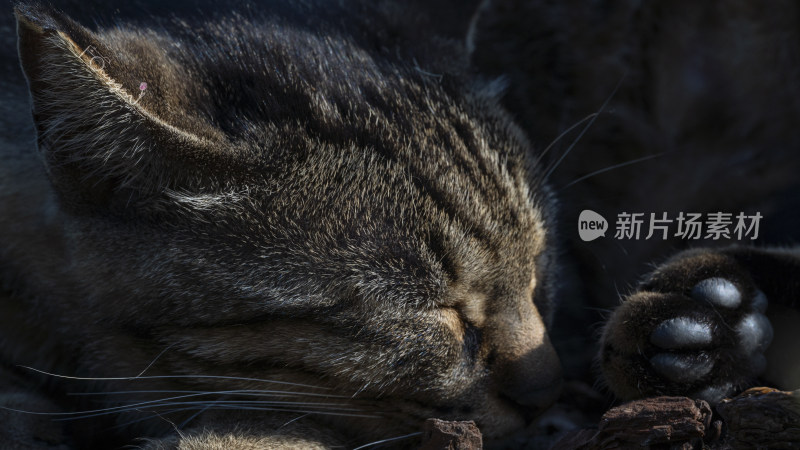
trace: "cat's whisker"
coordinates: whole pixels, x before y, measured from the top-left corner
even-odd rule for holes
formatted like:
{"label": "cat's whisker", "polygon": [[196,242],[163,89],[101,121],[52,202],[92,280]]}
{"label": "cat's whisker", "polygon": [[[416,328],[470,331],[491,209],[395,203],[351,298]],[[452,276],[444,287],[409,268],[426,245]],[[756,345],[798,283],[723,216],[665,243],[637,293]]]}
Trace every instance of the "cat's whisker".
{"label": "cat's whisker", "polygon": [[[137,402],[130,404],[98,409],[72,412],[58,412],[54,413],[42,412],[28,411],[5,407],[0,406],[0,409],[9,411],[34,415],[53,416],[70,416],[91,417],[109,414],[114,414],[124,412],[127,410],[135,410],[141,407],[158,407],[170,401],[209,395],[208,391],[170,397],[154,400]],[[187,404],[192,402],[178,402],[183,404]],[[220,394],[226,394],[226,391],[221,391]]]}
{"label": "cat's whisker", "polygon": [[308,416],[308,414],[303,414],[288,421],[282,425],[276,430],[279,430],[284,427],[285,427],[298,420],[300,420]]}
{"label": "cat's whisker", "polygon": [[173,343],[160,352],[137,376],[137,378],[143,376],[146,371],[152,367],[159,358],[175,345],[174,343]]}
{"label": "cat's whisker", "polygon": [[143,410],[145,408],[159,409],[171,406],[180,406],[184,410],[199,410],[191,417],[183,422],[187,423],[208,409],[224,409],[285,412],[308,414],[319,414],[366,418],[380,418],[374,414],[367,414],[365,410],[349,403],[304,402],[287,400],[232,400],[228,399],[187,401],[182,399],[202,397],[212,395],[261,397],[266,396],[284,397],[299,396],[309,396],[327,398],[349,399],[349,396],[340,396],[299,392],[247,390],[213,391],[146,390],[133,390],[131,391],[119,391],[80,393],[72,393],[71,395],[97,396],[118,394],[122,395],[164,393],[184,393],[186,394],[145,401],[141,401],[99,409],[71,412],[57,412],[53,413],[18,410],[4,407],[0,409],[26,414],[50,416],[55,416],[57,421],[77,420]]}
{"label": "cat's whisker", "polygon": [[[317,413],[321,414],[334,413],[341,415],[352,415],[356,417],[373,417],[370,415],[357,413],[367,412],[363,410],[330,407],[298,405],[253,405],[232,403],[228,401],[215,401],[211,402],[203,401],[191,401],[185,402],[181,401],[179,402],[159,402],[148,405],[132,405],[121,407],[113,411],[106,411],[88,414],[82,412],[68,413],[52,413],[55,415],[76,414],[68,417],[58,417],[51,420],[64,421],[79,420],[97,417],[135,412],[143,412],[152,408],[153,413],[160,408],[175,406],[186,407],[187,410],[204,409],[260,410],[267,411],[299,412],[306,413]],[[304,408],[301,412],[293,407]],[[34,414],[29,412],[25,413]]]}
{"label": "cat's whisker", "polygon": [[425,76],[437,79],[440,82],[444,75],[442,74],[433,73],[425,70],[420,67],[418,62],[417,62],[416,58],[413,59],[414,65],[414,69],[421,74]]}
{"label": "cat's whisker", "polygon": [[[254,406],[231,403],[227,401],[221,402],[204,402],[200,401],[194,402],[163,402],[145,406],[139,405],[133,405],[114,411],[107,411],[66,417],[54,418],[53,421],[71,421],[87,419],[109,415],[131,412],[147,412],[146,409],[151,408],[160,408],[174,406],[185,407],[184,410],[207,409],[221,409],[243,411],[261,411],[295,413],[310,414],[317,414],[331,416],[351,417],[366,418],[383,418],[383,416],[372,414],[360,414],[361,410],[350,411],[343,409],[316,409],[312,408],[296,409],[290,407],[293,405],[271,407],[263,406]],[[153,410],[154,413],[158,411]]]}
{"label": "cat's whisker", "polygon": [[560,192],[580,182],[592,177],[612,170],[642,162],[657,158],[664,155],[665,152],[657,153],[657,154],[650,155],[621,163],[614,165],[598,170],[594,171],[590,173],[580,177],[567,184],[559,189]]}
{"label": "cat's whisker", "polygon": [[183,429],[185,427],[202,414],[212,408],[213,405],[209,405],[199,410],[193,414],[188,418],[181,422],[178,426],[179,429]]}
{"label": "cat's whisker", "polygon": [[561,163],[590,128],[599,116],[606,108],[621,86],[626,77],[625,73],[614,88],[611,93],[601,106],[595,115],[589,121],[569,147],[563,152],[561,156],[546,173],[544,177],[545,180],[549,179],[550,175],[556,170]]}
{"label": "cat's whisker", "polygon": [[290,391],[264,390],[236,390],[214,391],[186,390],[124,390],[120,391],[75,392],[67,394],[73,396],[94,396],[117,395],[143,394],[166,393],[188,394],[209,395],[231,395],[254,396],[274,396],[279,397],[296,396],[315,397],[339,399],[353,399],[350,396]]}
{"label": "cat's whisker", "polygon": [[536,160],[538,164],[554,146],[562,139],[578,127],[588,121],[599,115],[599,112],[595,112],[590,114],[576,122],[569,127],[563,131],[555,138],[551,142],[543,151],[539,153],[537,160]]}
{"label": "cat's whisker", "polygon": [[407,439],[413,437],[418,436],[422,434],[422,432],[416,432],[400,436],[389,438],[371,442],[355,448],[352,450],[360,450],[385,443],[397,441],[403,439]]}
{"label": "cat's whisker", "polygon": [[[155,415],[153,416],[144,417],[120,423],[119,423],[109,428],[111,429],[120,429],[138,423],[159,418],[165,420],[163,416],[180,412],[193,411],[199,409],[195,407],[189,407],[187,408],[180,408],[164,411],[144,411],[138,410],[142,413],[151,413]],[[189,418],[176,427],[176,429],[180,430],[187,424],[201,413],[206,411],[208,407],[199,410]]]}
{"label": "cat's whisker", "polygon": [[169,375],[147,376],[123,377],[77,377],[51,373],[31,367],[19,365],[19,367],[52,377],[64,379],[83,381],[125,381],[142,380],[165,379],[216,379],[236,381],[249,381],[276,384],[315,389],[329,390],[331,388],[290,382],[246,377],[238,377],[215,375]]}
{"label": "cat's whisker", "polygon": [[252,411],[262,411],[283,412],[309,414],[313,414],[329,416],[366,418],[375,419],[381,419],[385,417],[379,415],[375,415],[379,413],[367,414],[360,414],[344,412],[317,410],[301,410],[278,408],[254,407],[221,404],[210,407],[213,409],[245,410]]}
{"label": "cat's whisker", "polygon": [[90,414],[95,415],[111,414],[116,413],[123,412],[126,410],[134,410],[138,407],[148,406],[146,407],[156,406],[166,401],[200,396],[206,393],[202,393],[198,394],[193,394],[169,397],[162,399],[139,402],[131,404],[91,410],[70,412],[57,412],[53,413],[29,411],[22,410],[0,406],[0,409],[15,412],[34,415],[53,416],[73,416]]}
{"label": "cat's whisker", "polygon": [[279,406],[283,405],[294,406],[310,406],[327,409],[328,408],[336,408],[339,410],[344,411],[363,412],[363,409],[355,408],[351,408],[346,404],[329,403],[309,402],[274,401],[244,400],[217,400],[213,402],[198,400],[199,401],[179,402],[183,404],[203,404],[216,403],[222,405],[260,405]]}

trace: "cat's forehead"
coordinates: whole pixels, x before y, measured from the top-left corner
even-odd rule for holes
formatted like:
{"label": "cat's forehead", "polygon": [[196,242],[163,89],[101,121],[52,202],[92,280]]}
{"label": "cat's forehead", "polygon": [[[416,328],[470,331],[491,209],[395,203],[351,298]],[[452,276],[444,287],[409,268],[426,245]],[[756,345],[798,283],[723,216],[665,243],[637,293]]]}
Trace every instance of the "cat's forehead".
{"label": "cat's forehead", "polygon": [[141,27],[125,25],[99,30],[98,37],[108,48],[98,51],[99,60],[118,62],[125,69],[125,75],[147,83],[147,94],[141,102],[162,115],[192,115],[231,136],[259,137],[259,129],[281,126],[286,123],[307,122],[311,127],[333,129],[342,121],[352,119],[407,123],[410,114],[431,113],[425,103],[437,102],[442,90],[458,91],[463,81],[439,69],[456,63],[445,60],[431,60],[405,55],[398,37],[385,37],[395,32],[377,17],[370,28],[343,20],[327,21],[314,12],[305,23],[295,17],[255,15],[251,17],[235,12],[202,20],[164,20],[159,26]]}
{"label": "cat's forehead", "polygon": [[[218,159],[202,159],[191,185],[168,181],[177,195],[167,194],[157,213],[178,210],[177,224],[216,242],[204,242],[205,247],[251,244],[259,255],[281,261],[287,267],[307,267],[309,255],[316,255],[319,270],[305,277],[302,271],[291,273],[307,282],[312,277],[331,287],[339,281],[355,286],[363,276],[371,275],[413,298],[435,298],[442,282],[465,282],[483,291],[504,290],[504,283],[530,290],[536,257],[545,246],[551,203],[529,153],[527,140],[498,106],[496,84],[481,83],[423,59],[408,59],[392,50],[393,37],[373,40],[375,30],[346,30],[340,26],[313,28],[233,15],[210,24],[177,23],[161,28],[122,28],[98,33],[97,58],[114,58],[107,71],[123,89],[140,89],[135,106],[174,128],[189,130],[199,143],[195,153],[216,152]],[[184,152],[185,141],[152,139],[155,164],[149,167],[157,171]],[[220,175],[208,160],[225,163]],[[79,41],[72,53],[83,52]],[[126,130],[133,135],[146,128]]]}

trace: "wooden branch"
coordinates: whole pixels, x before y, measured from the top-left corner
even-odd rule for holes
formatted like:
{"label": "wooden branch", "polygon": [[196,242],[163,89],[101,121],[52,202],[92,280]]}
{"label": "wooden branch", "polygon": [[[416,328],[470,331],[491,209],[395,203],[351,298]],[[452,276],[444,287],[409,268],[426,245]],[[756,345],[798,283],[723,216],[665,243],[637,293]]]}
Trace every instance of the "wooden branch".
{"label": "wooden branch", "polygon": [[[788,392],[764,387],[750,389],[731,399],[726,399],[716,405],[713,414],[708,402],[682,397],[659,397],[636,400],[608,410],[602,417],[597,427],[570,432],[552,446],[552,450],[589,450],[639,448],[700,449],[720,450],[725,449],[783,449],[800,448],[800,390]],[[481,433],[473,422],[450,422],[437,419],[428,419],[423,428],[422,450],[477,450],[482,448]]]}
{"label": "wooden branch", "polygon": [[436,419],[427,419],[424,425],[421,450],[482,450],[482,436],[476,425],[473,421],[458,422],[454,421],[447,421]]}
{"label": "wooden branch", "polygon": [[662,444],[688,444],[688,449],[698,445],[702,446],[703,438],[711,428],[712,410],[704,400],[694,400],[684,397],[656,397],[630,402],[611,409],[604,414],[596,430],[582,430],[567,435],[554,445],[554,449],[573,449],[578,450],[643,447]]}
{"label": "wooden branch", "polygon": [[753,388],[731,399],[727,399],[716,405],[717,415],[713,415],[710,406],[703,400],[694,400],[684,397],[657,397],[633,401],[611,409],[604,414],[596,429],[585,429],[569,433],[557,442],[551,449],[566,450],[584,450],[644,447],[656,445],[682,449],[800,448],[800,391],[786,392],[768,388]]}
{"label": "wooden branch", "polygon": [[727,428],[725,443],[734,448],[766,448],[775,449],[800,447],[800,390],[787,392],[769,388],[754,388],[746,391],[733,399],[726,399],[716,406],[717,411],[724,421]]}

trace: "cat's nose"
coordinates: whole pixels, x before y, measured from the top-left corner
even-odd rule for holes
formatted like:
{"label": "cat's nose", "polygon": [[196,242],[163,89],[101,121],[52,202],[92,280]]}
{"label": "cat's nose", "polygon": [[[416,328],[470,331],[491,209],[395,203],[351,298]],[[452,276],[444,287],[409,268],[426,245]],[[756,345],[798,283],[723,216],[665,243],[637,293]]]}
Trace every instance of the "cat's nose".
{"label": "cat's nose", "polygon": [[528,300],[514,303],[494,314],[486,328],[487,344],[491,349],[487,361],[491,365],[496,392],[505,400],[513,403],[517,410],[529,418],[542,412],[555,402],[560,393],[561,381],[561,367],[559,359],[550,341],[545,324],[533,303]]}
{"label": "cat's nose", "polygon": [[554,403],[560,394],[562,383],[561,365],[554,349],[548,343],[525,354],[521,357],[503,364],[499,374],[500,392],[503,397],[528,411],[533,415],[538,415]]}
{"label": "cat's nose", "polygon": [[504,397],[512,401],[527,410],[531,417],[536,417],[547,409],[556,402],[560,394],[562,385],[562,379],[560,376],[531,386],[525,385],[514,386],[503,391]]}

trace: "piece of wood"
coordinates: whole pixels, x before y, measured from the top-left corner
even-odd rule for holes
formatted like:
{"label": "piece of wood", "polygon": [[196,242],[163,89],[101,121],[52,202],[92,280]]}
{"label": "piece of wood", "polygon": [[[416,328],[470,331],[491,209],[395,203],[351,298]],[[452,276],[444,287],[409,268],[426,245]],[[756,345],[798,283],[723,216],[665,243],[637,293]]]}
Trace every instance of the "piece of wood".
{"label": "piece of wood", "polygon": [[422,444],[419,450],[482,450],[482,436],[476,424],[472,421],[446,421],[432,418],[427,420],[424,425],[423,430]]}
{"label": "piece of wood", "polygon": [[750,389],[732,399],[725,399],[715,407],[717,411],[724,421],[727,430],[724,443],[732,448],[742,449],[757,448],[781,449],[800,448],[800,390],[792,391],[780,391],[775,389],[762,387]]}
{"label": "piece of wood", "polygon": [[711,425],[712,414],[710,406],[704,400],[694,400],[684,397],[656,397],[629,402],[611,409],[604,414],[596,430],[580,430],[566,435],[554,445],[552,449],[581,450],[626,448],[666,445],[671,448],[702,448],[703,441],[715,427]]}
{"label": "piece of wood", "polygon": [[750,389],[731,399],[726,399],[714,406],[717,414],[713,420],[710,407],[706,402],[682,397],[659,397],[633,401],[611,409],[604,414],[597,428],[577,430],[562,437],[552,448],[559,450],[586,450],[643,447],[656,445],[679,449],[800,449],[800,390],[788,392],[764,387]]}

